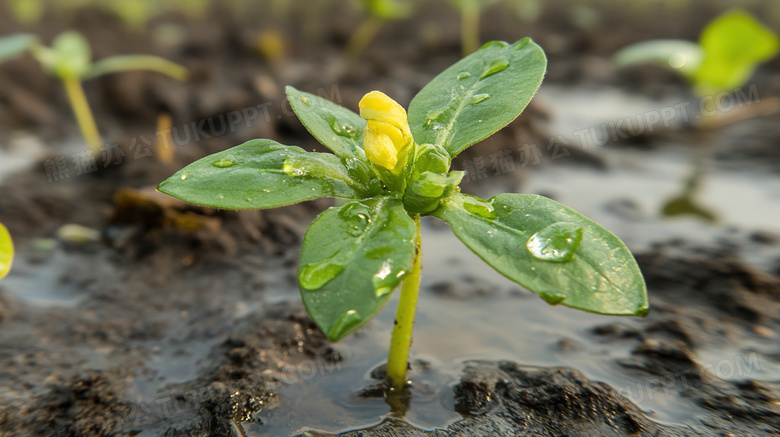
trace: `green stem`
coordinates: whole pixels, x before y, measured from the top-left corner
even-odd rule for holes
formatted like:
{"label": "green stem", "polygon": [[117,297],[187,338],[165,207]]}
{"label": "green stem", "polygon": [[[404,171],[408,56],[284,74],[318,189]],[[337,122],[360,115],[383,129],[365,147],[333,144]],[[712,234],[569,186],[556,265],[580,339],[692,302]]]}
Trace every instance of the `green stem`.
{"label": "green stem", "polygon": [[420,216],[416,215],[414,219],[416,230],[415,243],[415,255],[412,268],[403,281],[402,289],[393,331],[387,366],[387,376],[393,389],[402,390],[406,384],[406,374],[408,366],[408,359],[412,338],[412,331],[419,292],[421,273],[421,233]]}
{"label": "green stem", "polygon": [[480,44],[479,31],[479,21],[480,17],[478,5],[469,3],[463,6],[461,21],[461,39],[463,54],[465,56],[474,52],[478,49]]}
{"label": "green stem", "polygon": [[64,78],[63,82],[70,102],[78,124],[82,134],[87,144],[90,148],[95,156],[99,156],[101,152],[101,138],[88,103],[81,83],[78,78]]}

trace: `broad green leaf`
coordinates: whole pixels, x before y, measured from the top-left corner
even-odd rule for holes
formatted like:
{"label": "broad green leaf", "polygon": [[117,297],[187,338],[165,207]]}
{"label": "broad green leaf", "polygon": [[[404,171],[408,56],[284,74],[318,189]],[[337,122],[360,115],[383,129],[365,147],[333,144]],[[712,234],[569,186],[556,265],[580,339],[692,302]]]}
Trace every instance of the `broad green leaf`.
{"label": "broad green leaf", "polygon": [[337,157],[331,154],[307,152],[298,147],[283,145],[271,140],[250,140],[243,144],[198,160],[179,171],[158,186],[157,190],[190,203],[224,209],[261,209],[272,208],[327,196],[347,198],[354,198],[362,187],[349,177],[346,170]]}
{"label": "broad green leaf", "polygon": [[0,224],[0,279],[6,276],[9,272],[11,268],[14,255],[14,246],[10,234],[4,225]]}
{"label": "broad green leaf", "polygon": [[286,91],[292,109],[306,128],[317,140],[336,154],[339,158],[357,158],[365,161],[365,153],[362,148],[363,138],[363,131],[366,121],[356,113],[344,107],[316,95],[300,91],[288,85]]}
{"label": "broad green leaf", "polygon": [[337,341],[358,329],[374,316],[384,305],[413,263],[415,225],[399,200],[391,197],[377,197],[358,201],[351,201],[338,208],[331,208],[322,213],[308,229],[304,239],[299,267],[299,282],[303,302],[309,314],[330,340]]}
{"label": "broad green leaf", "polygon": [[11,59],[24,53],[37,43],[37,36],[30,34],[15,34],[0,38],[0,62]]}
{"label": "broad green leaf", "polygon": [[618,66],[627,66],[646,63],[654,63],[677,71],[690,79],[699,68],[704,57],[704,52],[699,44],[685,40],[663,39],[640,42],[623,48],[614,55],[613,60]]}
{"label": "broad green leaf", "polygon": [[148,55],[121,55],[103,59],[94,63],[85,74],[83,79],[90,79],[107,74],[132,70],[145,70],[157,72],[167,75],[179,80],[186,80],[187,76],[187,68],[160,57]]}
{"label": "broad green leaf", "polygon": [[750,14],[739,10],[733,10],[718,17],[705,28],[700,38],[700,44],[704,50],[705,56],[700,68],[695,75],[694,82],[705,93],[709,92],[728,91],[741,86],[749,80],[758,63],[765,61],[775,56],[778,51],[778,36],[753,18]]}
{"label": "broad green leaf", "polygon": [[591,220],[563,205],[542,196],[522,194],[501,194],[487,201],[471,196],[457,194],[444,201],[442,206],[432,214],[448,223],[457,237],[497,271],[531,291],[538,294],[550,304],[559,304],[596,313],[614,315],[647,315],[648,304],[644,280],[632,254],[617,237]]}
{"label": "broad green leaf", "polygon": [[437,76],[416,95],[409,107],[409,124],[415,140],[418,144],[432,143],[444,147],[453,157],[466,148],[488,137],[511,122],[522,112],[538,89],[545,73],[547,61],[543,50],[529,38],[524,38],[511,45],[496,41],[485,44],[481,49],[464,58]]}

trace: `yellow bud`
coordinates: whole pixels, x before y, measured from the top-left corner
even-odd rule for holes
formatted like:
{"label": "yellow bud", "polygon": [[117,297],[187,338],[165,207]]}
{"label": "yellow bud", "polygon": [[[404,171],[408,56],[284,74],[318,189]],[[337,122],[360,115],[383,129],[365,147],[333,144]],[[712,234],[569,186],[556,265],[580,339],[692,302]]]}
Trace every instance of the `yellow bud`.
{"label": "yellow bud", "polygon": [[359,103],[360,115],[368,121],[364,130],[364,149],[370,161],[392,171],[398,163],[398,153],[410,142],[412,138],[408,123],[406,111],[399,104],[383,93],[378,91],[372,91],[365,95]]}

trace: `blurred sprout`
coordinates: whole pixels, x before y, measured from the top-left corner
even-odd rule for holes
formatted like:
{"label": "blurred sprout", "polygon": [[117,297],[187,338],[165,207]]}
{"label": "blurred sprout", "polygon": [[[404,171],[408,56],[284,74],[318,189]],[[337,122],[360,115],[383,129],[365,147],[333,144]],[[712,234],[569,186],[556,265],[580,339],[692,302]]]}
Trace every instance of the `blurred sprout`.
{"label": "blurred sprout", "polygon": [[474,52],[480,47],[480,24],[479,22],[482,9],[498,1],[499,0],[448,0],[452,5],[458,9],[461,15],[461,43],[464,56]]}
{"label": "blurred sprout", "polygon": [[273,30],[268,30],[263,32],[258,36],[257,43],[257,49],[264,58],[272,62],[278,61],[284,58],[287,53],[287,43],[284,36],[279,31]]}
{"label": "blurred sprout", "polygon": [[161,2],[154,0],[110,0],[104,4],[109,10],[119,17],[124,24],[131,29],[138,30],[142,29],[149,20],[161,12]]}
{"label": "blurred sprout", "polygon": [[109,57],[93,63],[90,46],[84,37],[78,32],[68,31],[57,36],[50,47],[44,47],[34,35],[18,34],[0,38],[0,61],[12,58],[28,51],[38,60],[44,70],[61,80],[64,86],[84,139],[96,157],[101,153],[101,139],[82,86],[82,81],[107,74],[131,70],[146,70],[159,72],[181,80],[186,78],[187,72],[184,67],[159,57],[146,55],[125,55]]}
{"label": "blurred sprout", "polygon": [[510,5],[514,10],[518,17],[523,21],[529,23],[535,22],[540,18],[543,11],[543,3],[539,0],[508,0]]}
{"label": "blurred sprout", "polygon": [[361,54],[374,38],[386,21],[397,20],[405,18],[411,15],[412,11],[412,5],[409,1],[401,0],[362,0],[362,5],[369,15],[368,17],[351,36],[347,46],[347,52],[350,58],[356,58]]}
{"label": "blurred sprout", "polygon": [[6,6],[13,17],[18,23],[25,24],[32,24],[38,22],[44,13],[44,0],[6,0]]}
{"label": "blurred sprout", "polygon": [[655,62],[679,72],[689,80],[697,93],[703,95],[732,90],[745,84],[752,75],[757,65],[775,56],[778,51],[778,38],[776,34],[764,26],[747,13],[739,10],[734,10],[725,13],[714,20],[703,31],[698,44],[684,40],[655,40],[638,43],[620,50],[614,57],[615,63],[622,66],[651,62]]}

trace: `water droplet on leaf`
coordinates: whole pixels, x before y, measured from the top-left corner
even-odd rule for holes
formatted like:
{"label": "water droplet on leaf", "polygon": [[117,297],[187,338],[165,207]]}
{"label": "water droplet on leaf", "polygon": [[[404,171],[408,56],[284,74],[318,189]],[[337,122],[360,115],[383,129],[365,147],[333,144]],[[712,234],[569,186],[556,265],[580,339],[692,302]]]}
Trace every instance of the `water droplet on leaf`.
{"label": "water droplet on leaf", "polygon": [[397,284],[399,278],[393,274],[393,268],[391,260],[385,260],[380,269],[372,278],[372,283],[378,298],[386,295],[391,292]]}
{"label": "water droplet on leaf", "polygon": [[509,66],[509,61],[505,59],[501,58],[493,61],[487,66],[480,76],[479,80],[481,80],[491,75],[495,74],[504,70]]}
{"label": "water droplet on leaf", "polygon": [[462,80],[471,77],[471,73],[469,72],[461,72],[457,77],[458,80]]}
{"label": "water droplet on leaf", "polygon": [[304,97],[301,97],[300,99],[302,103],[303,103],[308,106],[310,106],[310,102],[308,98]]}
{"label": "water droplet on leaf", "polygon": [[344,314],[328,332],[328,337],[333,340],[340,339],[357,326],[361,324],[363,320],[359,313],[355,310],[349,310]]}
{"label": "water droplet on leaf", "polygon": [[476,215],[489,220],[493,220],[497,218],[494,208],[491,203],[485,202],[473,197],[465,197],[462,204],[464,209],[469,212]]}
{"label": "water droplet on leaf", "polygon": [[509,44],[507,42],[501,41],[490,41],[483,44],[479,49],[483,49],[491,47],[507,47]]}
{"label": "water droplet on leaf", "polygon": [[182,179],[180,180],[186,180],[188,176],[187,174],[182,174],[180,178]]}
{"label": "water droplet on leaf", "polygon": [[357,202],[350,202],[341,208],[338,213],[341,218],[349,225],[347,232],[354,237],[360,236],[371,221],[370,210],[364,205]]}
{"label": "water droplet on leaf", "polygon": [[358,133],[356,129],[349,125],[338,120],[334,114],[328,114],[323,117],[327,121],[334,133],[340,136],[355,139]]}
{"label": "water droplet on leaf", "polygon": [[231,167],[237,164],[237,163],[234,159],[230,158],[223,158],[213,162],[212,165],[213,167],[222,168],[226,168]]}
{"label": "water droplet on leaf", "polygon": [[344,269],[344,265],[334,262],[330,259],[326,259],[325,261],[309,264],[303,267],[299,274],[299,281],[301,286],[309,290],[316,290],[321,288],[341,273]]}
{"label": "water droplet on leaf", "polygon": [[549,225],[531,236],[527,242],[526,246],[533,256],[542,260],[556,262],[567,262],[572,260],[583,238],[583,230],[581,226],[574,223],[566,222],[559,222]]}
{"label": "water droplet on leaf", "polygon": [[539,294],[541,298],[551,305],[556,305],[561,303],[566,297],[555,293],[541,292]]}
{"label": "water droplet on leaf", "polygon": [[471,104],[477,104],[486,100],[489,98],[489,94],[483,93],[485,94],[477,94],[471,97],[471,101],[470,99]]}

